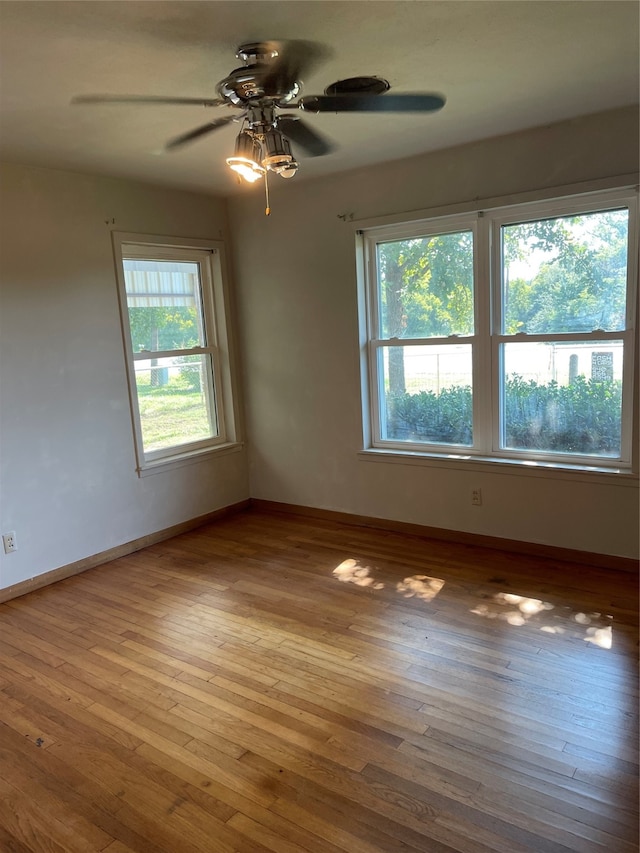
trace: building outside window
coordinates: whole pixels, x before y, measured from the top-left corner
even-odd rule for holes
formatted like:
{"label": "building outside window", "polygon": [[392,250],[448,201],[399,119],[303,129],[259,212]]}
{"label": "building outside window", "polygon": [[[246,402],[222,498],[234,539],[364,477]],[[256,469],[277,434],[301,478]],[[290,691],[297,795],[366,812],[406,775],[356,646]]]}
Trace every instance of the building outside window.
{"label": "building outside window", "polygon": [[632,464],[633,382],[637,280],[637,194],[628,191],[593,194],[368,229],[362,232],[366,291],[363,309],[366,315],[368,388],[365,397],[365,430],[370,448],[445,456],[464,456],[520,462],[629,470]]}

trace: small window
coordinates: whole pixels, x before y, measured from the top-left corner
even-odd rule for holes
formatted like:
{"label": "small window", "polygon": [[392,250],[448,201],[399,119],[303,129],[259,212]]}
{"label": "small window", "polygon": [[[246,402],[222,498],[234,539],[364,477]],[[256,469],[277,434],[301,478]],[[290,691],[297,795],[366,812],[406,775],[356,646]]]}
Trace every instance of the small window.
{"label": "small window", "polygon": [[221,255],[221,246],[187,240],[175,245],[158,238],[131,239],[136,235],[115,235],[121,312],[128,366],[130,391],[139,469],[154,467],[161,463],[210,451],[233,441],[233,423],[230,415],[231,401],[224,398],[230,394]]}
{"label": "small window", "polygon": [[366,434],[371,436],[370,447],[429,455],[460,456],[592,468],[631,469],[632,457],[635,322],[637,282],[637,196],[627,190],[508,207],[362,231],[365,260],[367,347],[368,392],[365,399]]}

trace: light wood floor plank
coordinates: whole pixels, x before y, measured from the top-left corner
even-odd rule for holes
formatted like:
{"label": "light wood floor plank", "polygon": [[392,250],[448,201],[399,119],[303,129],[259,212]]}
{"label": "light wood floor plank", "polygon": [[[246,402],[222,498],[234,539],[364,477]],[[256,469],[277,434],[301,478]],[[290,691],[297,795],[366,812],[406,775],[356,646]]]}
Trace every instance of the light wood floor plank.
{"label": "light wood floor plank", "polygon": [[631,574],[442,542],[321,519],[252,510],[228,517],[0,605],[0,849],[18,853],[477,853],[636,853],[638,846],[638,647],[637,580]]}

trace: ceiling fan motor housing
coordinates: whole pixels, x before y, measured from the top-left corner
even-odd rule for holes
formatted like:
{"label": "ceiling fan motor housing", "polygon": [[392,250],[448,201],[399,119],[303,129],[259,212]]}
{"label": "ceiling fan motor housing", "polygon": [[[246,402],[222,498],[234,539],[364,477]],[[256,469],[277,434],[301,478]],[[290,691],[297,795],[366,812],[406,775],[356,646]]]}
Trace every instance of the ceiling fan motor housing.
{"label": "ceiling fan motor housing", "polygon": [[244,106],[253,101],[258,101],[266,98],[276,103],[287,103],[297,96],[300,92],[301,87],[299,81],[293,81],[286,91],[281,91],[281,86],[270,86],[265,74],[255,71],[262,66],[251,66],[236,69],[218,84],[217,89],[220,96],[237,106]]}
{"label": "ceiling fan motor housing", "polygon": [[279,103],[286,103],[298,96],[301,90],[300,81],[288,79],[284,87],[283,75],[272,73],[279,52],[275,42],[259,42],[241,45],[236,55],[245,65],[232,71],[228,76],[218,83],[217,90],[221,97],[238,106],[244,106],[254,100],[269,99]]}

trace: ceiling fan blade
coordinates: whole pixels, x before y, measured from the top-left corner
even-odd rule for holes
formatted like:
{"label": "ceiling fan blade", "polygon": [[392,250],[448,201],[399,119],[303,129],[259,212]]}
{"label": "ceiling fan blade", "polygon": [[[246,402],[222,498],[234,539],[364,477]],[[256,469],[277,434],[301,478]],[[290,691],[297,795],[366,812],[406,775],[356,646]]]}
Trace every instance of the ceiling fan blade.
{"label": "ceiling fan blade", "polygon": [[305,97],[299,101],[299,105],[303,110],[315,113],[330,112],[432,112],[441,109],[445,103],[445,99],[439,95],[431,94],[408,94],[354,95],[326,95]]}
{"label": "ceiling fan blade", "polygon": [[277,127],[285,137],[300,147],[304,152],[310,156],[321,156],[329,153],[334,149],[334,145],[304,122],[296,118],[287,117],[283,117],[278,120]]}
{"label": "ceiling fan blade", "polygon": [[165,146],[165,150],[174,150],[189,142],[218,129],[234,121],[235,116],[228,116],[223,118],[215,120],[179,136],[169,141]]}
{"label": "ceiling fan blade", "polygon": [[72,98],[71,104],[111,104],[125,103],[148,104],[199,105],[203,106],[210,107],[222,105],[225,101],[218,98],[213,99],[182,97],[158,96],[132,95],[87,94],[89,95],[79,95]]}
{"label": "ceiling fan blade", "polygon": [[309,73],[318,63],[329,55],[329,51],[318,43],[305,40],[291,40],[280,42],[275,42],[274,46],[279,54],[268,65],[263,81],[264,92],[276,94],[290,91],[296,81],[300,81],[302,75]]}

